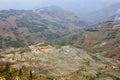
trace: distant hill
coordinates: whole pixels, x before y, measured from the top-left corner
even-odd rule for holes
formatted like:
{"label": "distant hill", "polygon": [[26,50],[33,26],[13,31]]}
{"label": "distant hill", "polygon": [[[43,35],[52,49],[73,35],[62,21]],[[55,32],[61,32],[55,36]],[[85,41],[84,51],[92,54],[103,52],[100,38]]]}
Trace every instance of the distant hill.
{"label": "distant hill", "polygon": [[[117,4],[113,4],[105,8],[101,9],[97,11],[95,11],[91,13],[87,14],[89,15],[87,18],[90,23],[93,24],[106,21],[110,20],[114,20],[117,16],[118,18],[118,15],[120,15],[120,7],[120,3],[115,3]],[[119,13],[119,14],[118,14],[118,13]]]}
{"label": "distant hill", "polygon": [[84,30],[78,33],[75,33],[65,37],[58,39],[53,42],[53,44],[62,45],[73,45],[77,47],[85,49],[91,52],[104,52],[110,55],[109,56],[109,57],[113,57],[114,59],[115,55],[118,60],[119,58],[117,57],[120,57],[120,52],[119,54],[120,48],[120,23],[113,21],[106,21],[108,22],[104,22],[96,25],[90,28]]}
{"label": "distant hill", "polygon": [[40,41],[49,40],[55,39],[70,33],[73,32],[79,31],[79,30],[84,28],[87,24],[86,22],[85,22],[80,18],[74,14],[68,11],[66,11],[58,7],[54,6],[51,6],[49,7],[37,9],[32,11],[33,10],[1,10],[0,13],[0,48],[13,47],[22,47],[26,45],[28,45],[32,43],[35,43]]}

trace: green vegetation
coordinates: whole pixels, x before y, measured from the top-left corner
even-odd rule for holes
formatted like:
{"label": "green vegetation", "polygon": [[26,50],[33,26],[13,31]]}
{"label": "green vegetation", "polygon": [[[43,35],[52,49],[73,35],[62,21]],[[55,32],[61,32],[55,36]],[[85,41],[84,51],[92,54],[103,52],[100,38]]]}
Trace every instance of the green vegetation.
{"label": "green vegetation", "polygon": [[6,41],[6,46],[9,47],[16,47],[16,48],[20,47],[24,47],[25,45],[22,40],[21,40],[17,38],[17,40],[15,41],[11,41],[11,39],[9,38],[4,40]]}
{"label": "green vegetation", "polygon": [[98,30],[91,28],[87,28],[89,29],[85,29],[85,31],[93,32],[97,32]]}
{"label": "green vegetation", "polygon": [[113,24],[112,23],[108,23],[107,26],[108,28],[112,28],[113,26]]}
{"label": "green vegetation", "polygon": [[114,48],[119,46],[120,44],[119,42],[120,38],[118,35],[119,33],[119,26],[115,28],[117,29],[112,28],[115,26],[115,25],[109,22],[110,23],[105,22],[94,26],[90,28],[85,29],[82,31],[78,33],[78,32],[74,34],[71,34],[67,36],[62,37],[50,42],[49,44],[56,45],[64,46],[65,45],[70,45],[74,46],[78,48],[81,48],[93,53],[106,51],[106,52]]}
{"label": "green vegetation", "polygon": [[[6,48],[2,50],[0,50],[0,80],[2,79],[7,80],[120,80],[120,71],[119,60],[115,59],[107,58],[105,57],[109,50],[113,50],[111,49],[116,48],[118,48],[120,44],[119,30],[119,26],[114,25],[113,22],[107,22],[101,23],[89,28],[84,29],[80,32],[78,32],[80,29],[86,27],[86,22],[82,21],[78,17],[71,13],[65,12],[64,10],[56,11],[49,9],[45,9],[41,10],[32,11],[24,10],[6,10],[0,11],[0,18],[2,22],[0,22],[0,25],[3,25],[0,32],[0,48]],[[115,49],[115,50],[111,52],[115,52],[110,56],[112,57],[116,57],[116,55],[119,54],[119,49],[117,54]],[[25,47],[25,46],[30,44],[31,46],[27,47]],[[7,50],[7,47],[16,47],[14,48],[8,48]],[[39,44],[34,44],[37,43],[40,42]],[[20,67],[18,69],[18,66],[22,66]],[[19,47],[23,47],[24,48],[19,48]],[[63,16],[65,17],[60,17]],[[17,68],[12,68],[15,67]]]}
{"label": "green vegetation", "polygon": [[116,38],[117,31],[115,30],[111,32],[110,32],[105,39],[107,40]]}
{"label": "green vegetation", "polygon": [[[7,36],[9,37],[3,38],[1,38],[0,43],[0,45],[1,43],[0,48],[3,48],[3,45],[7,46],[5,47],[16,47],[16,48],[20,47],[24,47],[25,46],[24,41],[18,38],[16,39],[18,40],[14,41],[10,38],[12,37]],[[5,43],[5,44],[2,44],[2,41],[6,42]]]}
{"label": "green vegetation", "polygon": [[[44,42],[48,42],[50,41],[64,36],[70,34],[70,33],[79,31],[80,29],[86,26],[86,22],[81,20],[79,17],[72,13],[61,9],[62,8],[58,8],[58,10],[53,10],[46,8],[42,10],[40,10],[38,9],[34,11],[30,10],[1,10],[0,13],[1,18],[0,16],[1,21],[0,22],[3,26],[0,30],[3,30],[1,31],[0,32],[0,48],[13,47],[22,47],[26,45],[33,44],[41,41]],[[70,42],[71,45],[74,42]],[[63,16],[65,17],[60,17]]]}
{"label": "green vegetation", "polygon": [[19,34],[17,30],[17,28],[12,28],[11,26],[10,30],[16,35],[14,36],[19,36]]}
{"label": "green vegetation", "polygon": [[5,67],[1,67],[0,65],[0,79],[5,80],[48,80],[48,79],[44,77],[40,77],[34,74],[33,74],[31,70],[29,71],[30,70],[18,69],[14,68],[10,68],[10,65],[8,64],[7,63]]}
{"label": "green vegetation", "polygon": [[22,11],[23,12],[24,11],[16,10],[11,10],[13,9],[9,10],[4,10],[0,11],[1,14],[0,15],[2,19],[3,19],[7,18],[11,16],[20,15]]}

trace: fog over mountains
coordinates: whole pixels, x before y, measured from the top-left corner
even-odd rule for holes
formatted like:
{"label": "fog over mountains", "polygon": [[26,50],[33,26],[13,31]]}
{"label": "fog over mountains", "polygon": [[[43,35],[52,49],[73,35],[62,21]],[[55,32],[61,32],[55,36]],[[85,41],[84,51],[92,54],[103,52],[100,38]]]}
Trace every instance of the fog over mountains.
{"label": "fog over mountains", "polygon": [[120,80],[120,0],[2,0],[0,3],[0,80]]}
{"label": "fog over mountains", "polygon": [[120,3],[116,3],[114,4],[113,4],[107,7],[101,9],[88,14],[90,16],[86,16],[86,19],[91,22],[93,23],[97,22],[95,23],[100,22],[101,22],[109,20],[115,20],[119,19],[120,11]]}
{"label": "fog over mountains", "polygon": [[[103,18],[110,17],[110,19],[112,15],[113,16],[112,14],[114,14],[115,11],[116,13],[119,6],[120,1],[118,0],[99,0],[101,1],[93,0],[67,0],[62,1],[60,0],[51,0],[53,1],[45,0],[34,0],[36,1],[28,0],[12,0],[10,1],[6,0],[2,0],[4,1],[0,1],[0,10],[13,9],[22,10],[20,9],[24,10],[22,9],[28,10],[32,10],[44,7],[47,7],[53,5],[58,6],[68,11],[71,11],[77,14],[78,15],[82,18],[88,21],[92,21],[91,20],[98,22],[100,20],[93,19],[97,17],[97,19],[104,20]],[[108,15],[105,17],[101,15],[105,15],[103,14]],[[113,12],[111,13],[110,12],[111,10]],[[107,12],[104,12],[105,11]],[[102,18],[99,18],[100,17]]]}

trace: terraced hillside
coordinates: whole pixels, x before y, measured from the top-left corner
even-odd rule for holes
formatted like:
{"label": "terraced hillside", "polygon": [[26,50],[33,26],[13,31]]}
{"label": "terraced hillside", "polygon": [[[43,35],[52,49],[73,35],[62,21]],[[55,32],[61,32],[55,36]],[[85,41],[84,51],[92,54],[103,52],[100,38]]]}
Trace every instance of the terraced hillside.
{"label": "terraced hillside", "polygon": [[[34,10],[1,10],[0,13],[0,69],[0,80],[120,80],[120,26],[119,13],[114,16],[110,17],[113,20],[109,21],[106,21],[95,25],[91,27],[86,27],[87,23],[80,18],[74,14],[68,11],[66,11],[60,8],[55,6],[51,6],[51,7],[42,8]],[[117,9],[115,8],[115,10],[119,10]]]}
{"label": "terraced hillside", "polygon": [[96,53],[97,52],[102,52],[107,53],[107,56],[119,59],[120,51],[120,25],[119,21],[106,21],[108,22],[104,22],[96,25],[90,28],[86,29],[81,32],[72,34],[68,36],[61,38],[60,38],[56,40],[51,42],[51,43],[58,45],[73,45],[80,48],[84,49],[88,51]]}
{"label": "terraced hillside", "polygon": [[[119,80],[120,78],[120,71],[119,73],[120,67],[120,61],[109,58],[103,57],[105,56],[101,53],[91,54],[86,52],[85,50],[76,48],[71,46],[55,47],[49,46],[45,46],[42,44],[36,44],[38,45],[34,45],[24,48],[18,48],[16,49],[12,48],[5,50],[1,50],[0,54],[1,58],[0,59],[0,63],[11,63],[10,67],[13,68],[15,68],[25,70],[27,69],[32,71],[34,76],[35,75],[36,75],[42,78],[42,77],[46,80],[46,79],[51,80]],[[29,73],[25,75],[24,76],[30,75],[29,74]],[[38,80],[40,79],[36,79],[34,80]],[[1,77],[4,78],[4,76]]]}

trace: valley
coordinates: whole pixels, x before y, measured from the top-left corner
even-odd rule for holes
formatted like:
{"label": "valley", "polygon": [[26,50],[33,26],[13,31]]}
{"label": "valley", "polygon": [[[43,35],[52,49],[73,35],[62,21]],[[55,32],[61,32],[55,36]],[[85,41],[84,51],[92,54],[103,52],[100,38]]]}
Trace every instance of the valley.
{"label": "valley", "polygon": [[[71,33],[74,32],[79,31],[88,25],[87,24],[87,23],[81,19],[73,13],[64,10],[58,7],[55,6],[51,7],[53,6],[49,7],[33,10],[35,11],[29,10],[4,10],[0,11],[0,45],[1,43],[0,48],[15,47],[22,47],[39,42],[47,41],[58,38]],[[55,14],[53,13],[56,12]]]}
{"label": "valley", "polygon": [[[88,28],[80,32],[75,33],[68,36],[65,36],[61,38],[54,40],[56,41],[50,42],[50,43],[54,45],[69,45],[69,44],[74,46],[80,48],[87,50],[89,52],[95,53],[100,52],[106,54],[104,55],[109,54],[109,58],[110,56],[115,58],[116,56],[118,60],[120,58],[118,58],[119,56],[118,55],[120,54],[119,52],[120,48],[119,50],[120,46],[120,26],[119,26],[120,24],[115,22],[116,21],[106,21],[108,22],[104,22],[93,26],[94,27]],[[119,51],[118,52],[118,53],[115,52]]]}
{"label": "valley", "polygon": [[89,18],[91,22],[88,21],[83,18],[83,19],[79,16],[70,11],[65,10],[60,7],[54,6],[45,7],[32,10],[17,10],[13,9],[5,10],[0,10],[0,80],[120,80],[120,31],[119,8],[119,4],[115,4],[98,11],[92,15],[90,14]]}

